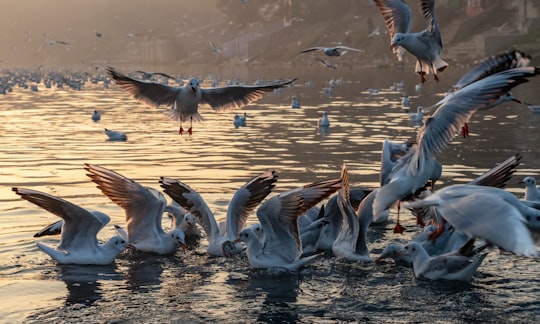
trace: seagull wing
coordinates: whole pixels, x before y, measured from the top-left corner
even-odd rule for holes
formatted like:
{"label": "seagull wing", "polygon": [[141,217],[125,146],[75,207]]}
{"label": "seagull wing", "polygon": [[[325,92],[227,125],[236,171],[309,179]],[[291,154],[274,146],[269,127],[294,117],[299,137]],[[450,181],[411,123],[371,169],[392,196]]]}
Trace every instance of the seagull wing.
{"label": "seagull wing", "polygon": [[275,173],[275,171],[267,171],[251,179],[239,189],[237,191],[234,195],[229,205],[227,213],[227,227],[226,232],[230,240],[233,240],[237,238],[238,234],[244,227],[248,217],[255,208],[270,194],[274,187],[278,177]]}
{"label": "seagull wing", "polygon": [[186,184],[178,180],[161,176],[160,182],[161,186],[168,195],[181,206],[193,215],[196,216],[206,232],[208,240],[212,241],[219,236],[220,231],[213,214],[201,195]]}
{"label": "seagull wing", "polygon": [[62,250],[67,250],[72,247],[77,248],[91,247],[94,248],[98,245],[97,234],[111,219],[102,213],[103,217],[96,217],[91,213],[85,209],[79,206],[57,197],[36,190],[21,188],[13,188],[13,191],[24,199],[46,210],[51,213],[56,215],[64,220],[64,224],[62,228],[61,242],[57,249]]}
{"label": "seagull wing", "polygon": [[454,86],[455,89],[460,89],[479,80],[489,76],[503,71],[520,67],[524,67],[530,64],[531,57],[528,55],[520,51],[515,50],[510,52],[506,52],[486,58],[477,63],[471,70],[464,74]]}
{"label": "seagull wing", "polygon": [[210,88],[201,89],[201,102],[210,105],[215,110],[220,111],[235,107],[240,108],[248,104],[261,98],[265,93],[273,91],[275,89],[283,87],[295,81],[296,79],[280,82],[271,85],[261,86],[230,86]]}
{"label": "seagull wing", "polygon": [[130,242],[137,242],[141,240],[146,240],[150,235],[155,237],[164,234],[161,223],[162,219],[162,214],[166,205],[166,200],[160,192],[154,189],[145,187],[135,181],[113,171],[97,165],[85,164],[85,168],[87,175],[108,198],[119,206],[124,209],[125,213],[128,233]]}
{"label": "seagull wing", "polygon": [[110,67],[106,70],[115,81],[119,85],[137,100],[149,106],[156,108],[163,105],[169,107],[174,105],[181,90],[181,88],[172,87],[159,83],[149,82],[145,82],[133,79],[116,71],[116,70]]}

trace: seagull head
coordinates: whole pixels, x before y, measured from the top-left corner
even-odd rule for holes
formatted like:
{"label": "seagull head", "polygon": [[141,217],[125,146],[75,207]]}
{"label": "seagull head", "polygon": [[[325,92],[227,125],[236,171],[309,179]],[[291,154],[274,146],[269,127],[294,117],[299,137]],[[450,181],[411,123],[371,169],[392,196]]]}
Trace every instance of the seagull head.
{"label": "seagull head", "polygon": [[189,80],[189,84],[188,85],[191,90],[195,95],[200,87],[200,84],[198,80],[194,78],[193,78]]}
{"label": "seagull head", "polygon": [[392,50],[397,48],[397,47],[401,45],[405,38],[405,35],[401,33],[396,33],[392,39],[392,41],[390,47]]}

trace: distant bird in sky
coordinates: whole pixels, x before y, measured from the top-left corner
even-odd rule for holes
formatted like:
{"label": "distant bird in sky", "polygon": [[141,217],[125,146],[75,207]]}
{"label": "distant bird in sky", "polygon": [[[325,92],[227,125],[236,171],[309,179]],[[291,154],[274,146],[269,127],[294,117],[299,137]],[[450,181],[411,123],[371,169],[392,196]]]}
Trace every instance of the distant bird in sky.
{"label": "distant bird in sky", "polygon": [[415,72],[421,76],[422,83],[425,82],[425,74],[433,73],[435,80],[438,81],[437,72],[443,72],[449,65],[439,57],[443,47],[439,26],[434,11],[434,0],[421,0],[421,9],[424,17],[428,22],[427,28],[421,32],[411,33],[411,11],[407,4],[401,0],[374,0],[375,4],[379,9],[384,18],[390,33],[391,41],[391,47],[398,57],[400,61],[403,53],[403,48],[417,58]]}
{"label": "distant bird in sky", "polygon": [[340,56],[344,54],[349,51],[354,51],[363,53],[365,51],[364,50],[352,48],[351,47],[343,46],[339,45],[341,46],[329,47],[312,47],[301,51],[300,54],[306,53],[319,50],[324,52],[327,56]]}
{"label": "distant bird in sky", "polygon": [[38,48],[35,53],[36,54],[41,52],[44,48],[58,44],[63,45],[70,45],[70,43],[64,41],[60,41],[51,39],[47,39],[45,43]]}
{"label": "distant bird in sky", "polygon": [[218,48],[215,44],[214,42],[210,41],[209,42],[210,46],[213,52],[219,53],[223,53],[222,49]]}
{"label": "distant bird in sky", "polygon": [[368,17],[367,22],[368,29],[369,35],[368,33],[368,38],[372,38],[380,35],[380,28],[379,26],[375,26],[371,17]]}
{"label": "distant bird in sky", "polygon": [[325,67],[329,69],[337,69],[337,65],[331,63],[325,60],[318,58],[316,58],[317,61],[321,63],[321,65],[323,65]]}
{"label": "distant bird in sky", "polygon": [[190,136],[192,133],[192,121],[204,121],[203,117],[199,114],[198,109],[200,103],[210,105],[214,110],[221,111],[230,108],[236,107],[240,108],[260,98],[266,93],[290,84],[297,79],[273,83],[269,85],[257,86],[238,85],[210,88],[201,88],[198,78],[191,78],[183,87],[174,87],[152,82],[145,82],[133,79],[116,71],[114,68],[107,68],[108,72],[116,82],[120,86],[129,93],[137,100],[144,103],[149,106],[154,107],[165,106],[169,108],[167,116],[172,119],[180,122],[179,134],[182,135],[184,131],[182,123],[189,120],[190,126],[187,132]]}

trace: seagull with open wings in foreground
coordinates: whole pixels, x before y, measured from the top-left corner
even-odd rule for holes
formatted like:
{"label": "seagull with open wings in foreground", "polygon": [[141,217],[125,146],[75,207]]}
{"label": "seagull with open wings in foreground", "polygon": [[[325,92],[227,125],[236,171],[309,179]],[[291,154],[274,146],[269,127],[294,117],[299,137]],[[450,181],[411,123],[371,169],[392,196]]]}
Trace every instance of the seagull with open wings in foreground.
{"label": "seagull with open wings in foreground", "polygon": [[266,93],[293,83],[296,79],[276,83],[262,86],[255,86],[235,85],[222,87],[208,88],[201,88],[199,80],[195,78],[191,78],[183,87],[175,87],[153,82],[146,82],[133,79],[123,74],[118,72],[113,68],[109,67],[107,70],[116,83],[133,96],[137,100],[155,108],[162,106],[169,108],[167,116],[171,119],[180,122],[179,134],[183,134],[184,130],[182,126],[183,122],[190,121],[190,126],[186,133],[192,135],[192,122],[203,121],[204,119],[198,112],[199,104],[209,104],[214,110],[221,111],[230,108],[236,107],[240,108],[260,98]]}
{"label": "seagull with open wings in foreground", "polygon": [[270,194],[278,177],[274,171],[268,171],[254,177],[236,191],[228,206],[225,226],[221,226],[216,221],[214,216],[209,207],[199,193],[180,181],[175,179],[164,177],[160,179],[161,186],[170,197],[190,213],[198,218],[205,231],[209,244],[207,248],[207,252],[209,256],[221,256],[230,257],[241,252],[243,248],[241,244],[236,245],[232,243],[237,237],[239,233],[245,226],[248,217],[251,213],[260,203],[264,199]]}
{"label": "seagull with open wings in foreground", "polygon": [[[127,228],[127,238],[129,241],[129,245],[139,251],[160,254],[170,254],[175,253],[178,247],[185,248],[185,235],[179,228],[173,228],[170,233],[166,233],[162,227],[162,216],[165,211],[167,206],[167,202],[163,194],[159,191],[155,189],[143,186],[137,182],[113,171],[98,165],[85,164],[85,169],[88,173],[87,175],[107,197],[119,206],[124,209],[126,218]],[[120,234],[119,228],[116,229]]]}
{"label": "seagull with open wings in foreground", "polygon": [[302,252],[302,246],[297,219],[312,207],[338,190],[341,186],[341,178],[316,182],[302,187],[296,188],[272,197],[260,206],[257,211],[257,217],[262,227],[263,236],[262,241],[252,228],[245,228],[239,234],[237,240],[246,243],[248,259],[252,269],[284,268],[290,271],[296,271],[316,258],[319,254],[301,258]]}
{"label": "seagull with open wings in foreground", "polygon": [[106,265],[113,263],[119,253],[120,253],[127,247],[127,242],[120,237],[116,236],[112,237],[105,244],[100,244],[97,238],[97,234],[103,227],[109,223],[110,217],[103,213],[95,211],[91,212],[77,205],[57,197],[36,190],[21,188],[13,188],[12,190],[22,198],[58,216],[63,219],[60,244],[55,249],[38,242],[36,244],[40,249],[61,264]]}
{"label": "seagull with open wings in foreground", "polygon": [[433,180],[435,176],[440,175],[442,169],[440,165],[435,159],[435,155],[442,152],[450,143],[465,124],[477,110],[484,108],[504,95],[517,85],[527,82],[529,78],[540,74],[540,67],[528,66],[503,71],[489,76],[466,86],[446,98],[433,115],[425,120],[417,135],[418,147],[412,149],[402,158],[398,160],[389,177],[389,182],[382,186],[374,202],[374,217],[384,212],[397,201],[411,195],[424,186],[429,179]]}

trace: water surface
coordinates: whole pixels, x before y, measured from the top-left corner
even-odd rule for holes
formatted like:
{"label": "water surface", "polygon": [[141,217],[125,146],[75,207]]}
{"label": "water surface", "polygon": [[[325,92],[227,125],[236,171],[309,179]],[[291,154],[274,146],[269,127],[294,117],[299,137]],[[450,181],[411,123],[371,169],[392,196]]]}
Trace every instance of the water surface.
{"label": "water surface", "polygon": [[[276,193],[319,180],[338,177],[343,161],[348,164],[352,186],[377,187],[381,146],[384,139],[399,140],[414,138],[416,129],[401,108],[401,92],[390,91],[391,82],[405,81],[405,90],[412,98],[413,105],[432,105],[464,71],[457,68],[444,73],[439,84],[429,80],[422,96],[415,95],[414,86],[418,81],[411,70],[361,69],[330,71],[292,67],[275,69],[255,68],[239,72],[242,81],[252,82],[263,75],[265,79],[299,77],[295,87],[284,89],[281,94],[272,93],[243,109],[217,113],[208,108],[200,108],[207,121],[194,125],[193,136],[178,136],[178,124],[165,118],[162,111],[151,109],[135,101],[118,87],[87,83],[79,92],[66,87],[47,89],[40,84],[38,93],[19,88],[0,98],[1,201],[0,236],[0,319],[10,322],[121,322],[129,319],[144,322],[335,322],[358,321],[395,322],[470,322],[534,322],[540,318],[538,261],[493,251],[489,254],[471,283],[434,282],[415,279],[411,270],[388,262],[376,265],[351,264],[331,257],[322,257],[298,274],[282,276],[251,270],[245,256],[228,259],[206,257],[204,239],[198,250],[167,256],[150,256],[141,259],[119,258],[115,264],[104,267],[58,265],[36,247],[32,234],[58,218],[15,196],[10,187],[26,187],[51,193],[90,209],[103,211],[111,216],[112,224],[124,224],[123,211],[102,194],[84,173],[83,163],[100,164],[148,186],[157,188],[160,175],[180,179],[199,191],[219,219],[224,219],[228,202],[237,188],[254,175],[273,168],[279,174]],[[471,138],[455,140],[439,157],[444,166],[441,185],[466,182],[515,153],[522,153],[524,162],[507,188],[521,197],[524,191],[518,183],[525,175],[540,175],[538,146],[540,117],[531,113],[525,106],[510,103],[485,112],[479,112],[471,119]],[[388,224],[370,228],[368,246],[376,256],[390,239],[408,239],[419,231],[412,217],[404,216],[405,233],[401,235],[392,232],[396,215],[393,211]],[[517,97],[535,103],[540,102],[539,79],[513,90]],[[104,127],[127,132],[127,142],[109,142],[103,132]],[[322,111],[329,111],[331,126],[326,133],[318,129],[317,122]],[[330,97],[322,91],[329,79],[343,77],[343,85],[337,85]],[[246,111],[247,127],[233,128],[233,115]],[[302,109],[290,109],[291,95],[296,95],[302,102]],[[115,234],[111,225],[99,233],[102,240]],[[90,117],[95,109],[102,111],[102,120],[94,124]],[[38,240],[55,246],[57,237]],[[379,94],[369,95],[367,88],[380,88]],[[306,80],[314,81],[311,89],[304,86]],[[248,223],[258,222],[253,214]]]}

